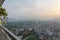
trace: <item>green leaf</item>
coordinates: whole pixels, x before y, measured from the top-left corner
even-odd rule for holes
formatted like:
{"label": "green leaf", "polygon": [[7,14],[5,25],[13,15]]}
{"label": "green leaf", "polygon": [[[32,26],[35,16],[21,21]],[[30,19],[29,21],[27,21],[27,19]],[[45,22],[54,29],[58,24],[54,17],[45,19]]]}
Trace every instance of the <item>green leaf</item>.
{"label": "green leaf", "polygon": [[2,7],[2,4],[0,4],[0,7]]}

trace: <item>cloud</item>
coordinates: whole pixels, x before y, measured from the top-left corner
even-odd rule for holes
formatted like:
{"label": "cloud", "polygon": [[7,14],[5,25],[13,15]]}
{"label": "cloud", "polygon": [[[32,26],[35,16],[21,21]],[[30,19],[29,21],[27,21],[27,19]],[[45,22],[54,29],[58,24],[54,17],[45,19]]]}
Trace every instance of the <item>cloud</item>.
{"label": "cloud", "polygon": [[[8,13],[10,18],[11,17],[11,18],[16,18],[16,19],[31,19],[35,17],[37,17],[37,18],[42,17],[43,18],[43,17],[51,17],[52,16],[52,17],[55,17],[55,16],[57,17],[55,14],[57,14],[58,13],[59,14],[60,12],[57,12],[57,10],[60,10],[60,4],[59,4],[59,0],[6,0],[5,3],[3,4],[3,7],[5,7]],[[49,16],[48,14],[50,14]],[[53,16],[52,15],[53,15]],[[54,16],[55,15],[55,16]]]}

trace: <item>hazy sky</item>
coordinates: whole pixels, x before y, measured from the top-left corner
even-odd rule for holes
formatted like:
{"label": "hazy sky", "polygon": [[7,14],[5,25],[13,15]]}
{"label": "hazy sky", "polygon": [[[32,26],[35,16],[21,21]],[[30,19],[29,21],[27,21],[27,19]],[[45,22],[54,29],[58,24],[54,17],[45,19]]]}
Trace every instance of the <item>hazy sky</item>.
{"label": "hazy sky", "polygon": [[60,18],[60,0],[6,0],[3,5],[3,7],[5,7],[7,11],[9,16],[8,15],[9,18],[22,19],[31,19],[36,18],[34,19],[45,18],[54,18],[55,17]]}

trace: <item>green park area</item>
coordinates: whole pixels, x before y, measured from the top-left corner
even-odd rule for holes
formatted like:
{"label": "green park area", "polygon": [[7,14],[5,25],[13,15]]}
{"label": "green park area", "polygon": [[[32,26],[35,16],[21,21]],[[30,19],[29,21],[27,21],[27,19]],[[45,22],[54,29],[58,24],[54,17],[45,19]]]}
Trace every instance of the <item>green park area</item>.
{"label": "green park area", "polygon": [[26,40],[39,40],[37,36],[36,35],[32,35]]}

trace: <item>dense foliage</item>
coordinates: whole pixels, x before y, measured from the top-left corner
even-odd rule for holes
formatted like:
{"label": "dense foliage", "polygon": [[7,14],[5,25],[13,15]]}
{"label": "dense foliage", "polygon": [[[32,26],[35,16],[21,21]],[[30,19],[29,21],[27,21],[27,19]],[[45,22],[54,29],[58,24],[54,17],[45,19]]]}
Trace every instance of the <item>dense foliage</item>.
{"label": "dense foliage", "polygon": [[7,14],[5,9],[1,7],[0,8],[0,16],[3,16],[4,20],[6,17],[7,16],[9,15]]}
{"label": "dense foliage", "polygon": [[33,35],[32,35],[26,40],[39,40],[37,36]]}

